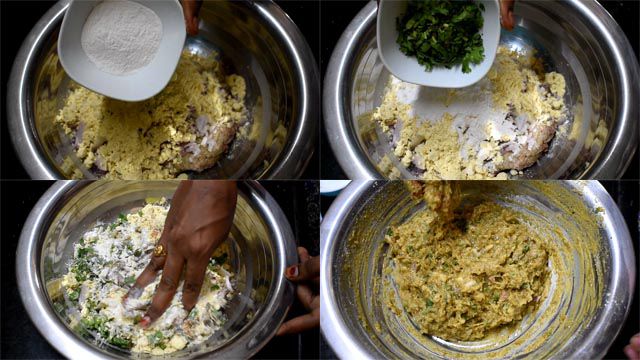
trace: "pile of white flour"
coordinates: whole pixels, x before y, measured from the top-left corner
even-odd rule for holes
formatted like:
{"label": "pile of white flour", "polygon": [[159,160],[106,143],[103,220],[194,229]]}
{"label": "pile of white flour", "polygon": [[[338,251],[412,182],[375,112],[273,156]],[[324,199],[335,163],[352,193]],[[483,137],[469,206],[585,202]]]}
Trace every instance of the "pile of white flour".
{"label": "pile of white flour", "polygon": [[89,15],[82,30],[81,43],[83,49],[91,61],[101,70],[116,75],[124,75],[135,71],[149,64],[157,53],[163,34],[162,23],[159,17],[150,9],[138,3],[126,0],[105,0],[97,5]]}

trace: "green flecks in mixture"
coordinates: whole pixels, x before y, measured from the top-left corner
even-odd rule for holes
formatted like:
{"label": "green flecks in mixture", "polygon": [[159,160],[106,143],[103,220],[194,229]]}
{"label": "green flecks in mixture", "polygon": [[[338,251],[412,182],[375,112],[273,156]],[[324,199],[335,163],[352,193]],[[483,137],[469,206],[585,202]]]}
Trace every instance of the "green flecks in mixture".
{"label": "green flecks in mixture", "polygon": [[402,306],[422,333],[450,340],[468,341],[482,339],[490,333],[515,324],[537,307],[548,287],[548,253],[545,240],[536,238],[527,226],[510,210],[490,201],[461,206],[455,184],[444,182],[412,183],[412,193],[420,195],[427,203],[427,208],[416,214],[406,222],[395,227],[386,240],[390,247],[390,272],[398,289]]}

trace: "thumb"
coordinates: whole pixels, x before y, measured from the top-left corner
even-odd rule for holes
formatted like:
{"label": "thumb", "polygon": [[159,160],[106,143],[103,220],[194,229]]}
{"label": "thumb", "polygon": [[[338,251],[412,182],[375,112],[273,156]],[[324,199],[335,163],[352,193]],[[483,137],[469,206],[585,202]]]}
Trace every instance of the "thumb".
{"label": "thumb", "polygon": [[198,34],[199,30],[199,19],[197,16],[193,16],[195,17],[192,17],[188,26],[187,25],[188,33],[193,36],[194,36]]}
{"label": "thumb", "polygon": [[508,30],[512,30],[515,24],[515,20],[513,16],[513,9],[515,0],[500,0],[500,18],[502,27]]}
{"label": "thumb", "polygon": [[186,27],[188,35],[197,35],[198,31],[198,16],[202,2],[201,0],[182,0],[183,9]]}
{"label": "thumb", "polygon": [[308,281],[316,280],[319,277],[320,265],[319,257],[310,257],[307,261],[291,266],[286,270],[285,274],[288,279],[295,282]]}

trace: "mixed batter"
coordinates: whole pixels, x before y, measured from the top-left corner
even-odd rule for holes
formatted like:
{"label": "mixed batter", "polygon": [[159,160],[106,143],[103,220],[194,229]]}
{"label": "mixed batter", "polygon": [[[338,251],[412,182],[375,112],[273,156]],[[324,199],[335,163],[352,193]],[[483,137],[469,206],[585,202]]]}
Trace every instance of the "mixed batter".
{"label": "mixed batter", "polygon": [[[206,58],[184,51],[172,79],[162,92],[150,99],[140,102],[127,102],[111,99],[79,86],[72,90],[55,120],[70,138],[77,156],[92,173],[108,178],[141,179],[174,178],[184,171],[200,171],[212,167],[226,151],[241,127],[248,122],[248,113],[245,104],[246,81],[239,75],[224,75],[221,64],[212,56]],[[77,169],[73,177],[82,178],[83,174]]]}
{"label": "mixed batter", "polygon": [[204,283],[196,305],[189,314],[182,308],[182,281],[169,307],[164,314],[146,329],[136,325],[144,315],[153,298],[160,276],[142,292],[138,298],[129,297],[124,305],[122,301],[123,297],[149,262],[154,247],[162,232],[169,207],[162,201],[158,203],[148,204],[138,211],[127,215],[121,214],[116,222],[109,224],[100,224],[86,232],[74,248],[74,255],[69,267],[69,272],[62,278],[63,299],[58,299],[65,304],[73,329],[82,334],[91,334],[100,342],[105,342],[122,349],[157,355],[170,353],[207,340],[222,327],[226,320],[223,309],[234,292],[227,262],[227,249],[223,246],[214,255],[206,271]]}
{"label": "mixed batter", "polygon": [[[415,177],[426,179],[472,179],[495,178],[505,179],[510,175],[522,174],[522,170],[534,164],[547,149],[558,128],[567,118],[567,110],[564,102],[565,80],[561,74],[554,72],[545,73],[539,60],[532,56],[526,56],[501,46],[491,69],[485,78],[472,86],[460,89],[429,88],[403,82],[392,76],[385,92],[382,104],[375,110],[373,117],[390,144],[394,155]],[[385,172],[390,169],[389,158],[384,158],[379,166]],[[392,177],[400,177],[397,171],[387,174]]]}
{"label": "mixed batter", "polygon": [[[390,260],[385,271],[390,274],[396,287],[403,307],[421,333],[435,336],[448,340],[471,341],[481,339],[494,332],[515,324],[538,306],[546,295],[549,287],[548,250],[546,241],[535,236],[518,214],[492,201],[460,206],[460,196],[457,184],[449,182],[412,182],[410,186],[414,197],[425,200],[427,207],[402,224],[389,229],[385,239],[389,246]],[[397,308],[389,296],[388,305],[400,316],[403,310]]]}

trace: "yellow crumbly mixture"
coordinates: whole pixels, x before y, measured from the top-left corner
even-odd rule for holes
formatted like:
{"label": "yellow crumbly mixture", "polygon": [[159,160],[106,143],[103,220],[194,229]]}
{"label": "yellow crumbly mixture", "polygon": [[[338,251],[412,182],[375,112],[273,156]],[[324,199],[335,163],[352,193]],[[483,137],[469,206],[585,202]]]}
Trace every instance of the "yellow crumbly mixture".
{"label": "yellow crumbly mixture", "polygon": [[[403,307],[423,334],[432,335],[449,340],[473,341],[481,339],[508,326],[514,325],[526,315],[536,308],[548,291],[548,252],[545,240],[537,237],[519,217],[517,213],[491,201],[460,207],[460,193],[456,184],[447,182],[410,183],[413,195],[427,202],[427,208],[417,213],[405,223],[390,228],[385,238],[390,247],[390,257],[392,264],[387,269],[394,281]],[[394,296],[390,294],[387,301],[390,307],[399,317],[403,311],[395,307],[392,300]]]}
{"label": "yellow crumbly mixture", "polygon": [[[165,89],[153,98],[140,102],[124,102],[105,97],[82,87],[77,87],[72,90],[55,120],[73,141],[77,155],[87,168],[108,178],[143,179],[174,178],[182,172],[188,170],[201,170],[214,164],[225,151],[241,123],[247,116],[245,105],[245,80],[239,75],[224,76],[220,63],[212,56],[206,58],[184,51],[173,77]],[[73,177],[83,177],[77,170]]]}
{"label": "yellow crumbly mixture", "polygon": [[[514,107],[517,113],[527,113],[537,119],[541,118],[547,121],[549,117],[561,117],[564,106],[563,98],[566,88],[564,76],[556,72],[544,73],[538,59],[534,57],[521,55],[504,47],[499,47],[494,64],[486,76],[491,80],[493,87],[493,100],[495,105],[505,110],[510,110],[510,104]],[[554,96],[549,96],[536,90],[544,84],[548,85],[549,89]]]}
{"label": "yellow crumbly mixture", "polygon": [[[426,118],[412,111],[412,105],[403,101],[398,94],[400,87],[411,84],[391,81],[385,92],[382,103],[373,113],[373,118],[390,140],[393,153],[402,166],[410,170],[416,177],[426,179],[506,179],[508,171],[513,175],[522,174],[521,170],[533,164],[546,149],[566,111],[563,99],[565,92],[565,78],[556,72],[544,73],[538,60],[533,56],[526,56],[500,46],[494,64],[486,77],[473,87],[459,90],[450,89],[437,92],[436,100],[448,110],[439,118]],[[458,113],[459,105],[475,100],[479,101],[478,108],[485,91],[489,92],[486,97],[492,110],[489,114],[477,113],[462,119],[463,115]],[[385,156],[379,165],[382,171],[389,170],[389,160]],[[481,127],[475,134],[465,132],[471,127]],[[516,124],[517,117],[529,119],[525,122]],[[393,171],[387,171],[389,176],[394,176]]]}

